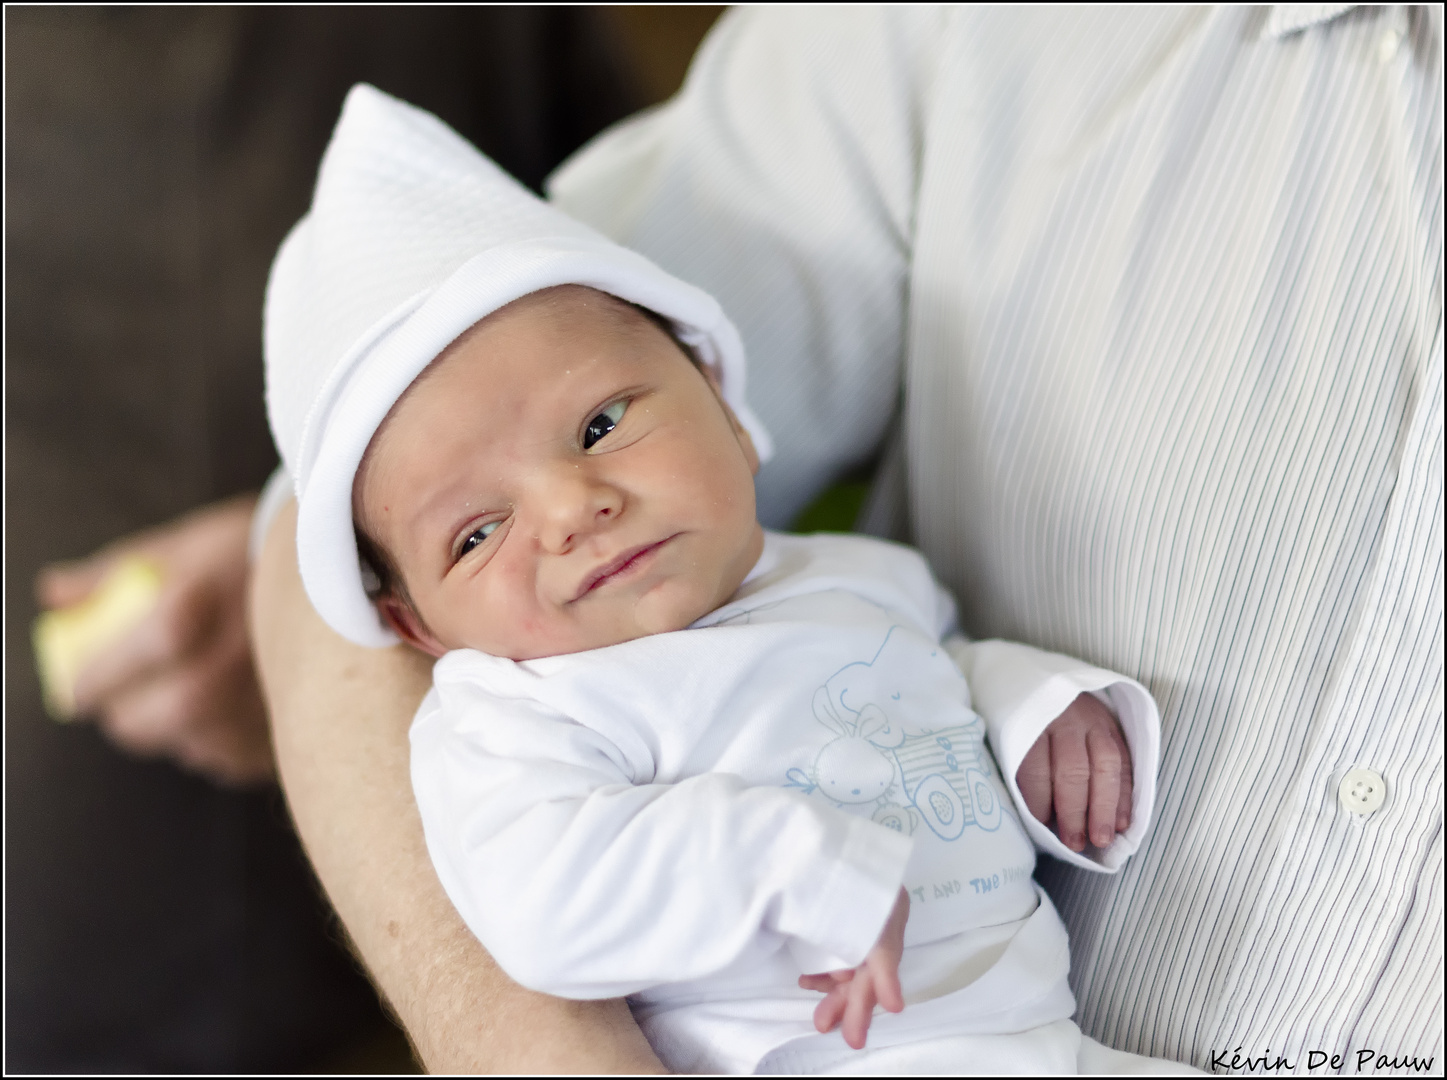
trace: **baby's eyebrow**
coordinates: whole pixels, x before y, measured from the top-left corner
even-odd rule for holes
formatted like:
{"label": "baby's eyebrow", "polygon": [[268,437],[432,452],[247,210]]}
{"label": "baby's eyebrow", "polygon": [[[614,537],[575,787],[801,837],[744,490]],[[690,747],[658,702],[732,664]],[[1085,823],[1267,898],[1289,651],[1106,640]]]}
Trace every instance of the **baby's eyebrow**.
{"label": "baby's eyebrow", "polygon": [[[459,484],[441,484],[424,491],[424,497],[406,521],[400,522],[403,534],[422,540],[421,549],[425,551],[435,550],[435,538],[441,536],[444,552],[444,562],[450,566],[457,536],[467,523],[479,513],[475,497]],[[463,504],[459,510],[458,502]]]}

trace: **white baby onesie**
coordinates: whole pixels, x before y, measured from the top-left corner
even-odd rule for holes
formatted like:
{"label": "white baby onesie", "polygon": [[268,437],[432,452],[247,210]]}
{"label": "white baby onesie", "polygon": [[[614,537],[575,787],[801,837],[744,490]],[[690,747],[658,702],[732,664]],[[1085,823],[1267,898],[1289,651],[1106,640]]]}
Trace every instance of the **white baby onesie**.
{"label": "white baby onesie", "polygon": [[[1160,743],[1156,704],[1138,683],[1067,658],[1001,642],[969,643],[955,634],[953,605],[916,551],[860,536],[767,536],[760,563],[731,600],[687,629],[580,653],[517,663],[462,649],[443,657],[412,728],[412,777],[432,861],[464,921],[512,977],[529,988],[578,999],[630,995],[635,1014],[664,1063],[676,1071],[747,1072],[788,1043],[814,1054],[833,1045],[811,1026],[819,995],[796,987],[799,974],[856,965],[874,943],[902,883],[912,897],[901,974],[907,1005],[903,1014],[877,1016],[868,1034],[871,1048],[946,1036],[1016,1032],[1069,1018],[1073,1011],[1064,925],[1032,879],[1036,847],[1094,869],[1114,870],[1138,847],[1148,827]],[[1082,691],[1108,699],[1132,748],[1135,790],[1132,827],[1093,859],[1074,854],[1022,810],[1013,772],[1042,730]],[[1005,777],[986,748],[987,730]]]}

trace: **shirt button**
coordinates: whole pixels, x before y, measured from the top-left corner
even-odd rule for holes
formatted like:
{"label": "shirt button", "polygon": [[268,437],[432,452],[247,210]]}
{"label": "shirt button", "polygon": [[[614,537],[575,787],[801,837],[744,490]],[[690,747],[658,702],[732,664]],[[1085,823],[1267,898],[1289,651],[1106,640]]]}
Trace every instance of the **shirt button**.
{"label": "shirt button", "polygon": [[1378,45],[1378,55],[1380,62],[1384,64],[1389,63],[1394,59],[1401,44],[1402,34],[1395,29],[1387,29],[1380,38]]}
{"label": "shirt button", "polygon": [[1341,805],[1350,812],[1363,815],[1371,814],[1382,806],[1386,796],[1386,786],[1383,777],[1372,769],[1357,767],[1348,771],[1340,783],[1338,792]]}

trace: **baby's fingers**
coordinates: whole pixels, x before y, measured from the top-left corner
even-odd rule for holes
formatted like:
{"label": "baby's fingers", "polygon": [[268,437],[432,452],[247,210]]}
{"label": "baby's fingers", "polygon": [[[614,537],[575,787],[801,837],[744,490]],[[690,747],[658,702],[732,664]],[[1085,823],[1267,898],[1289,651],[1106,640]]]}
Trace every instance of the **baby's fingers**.
{"label": "baby's fingers", "polygon": [[1086,741],[1090,759],[1089,826],[1092,843],[1099,848],[1105,848],[1113,842],[1118,822],[1124,765],[1122,751],[1109,728],[1094,728],[1087,732]]}
{"label": "baby's fingers", "polygon": [[838,1026],[845,1013],[848,1002],[849,984],[837,984],[827,992],[826,996],[816,1007],[814,1014],[814,1022],[817,1030],[821,1033],[831,1032]]}
{"label": "baby's fingers", "polygon": [[1030,814],[1044,826],[1050,823],[1052,795],[1050,737],[1040,737],[1026,754],[1017,770],[1016,781]]}
{"label": "baby's fingers", "polygon": [[1085,849],[1091,775],[1091,763],[1084,734],[1077,728],[1067,727],[1051,733],[1050,746],[1056,833],[1062,842],[1073,851],[1079,852]]}
{"label": "baby's fingers", "polygon": [[1133,794],[1133,763],[1128,746],[1118,728],[1114,728],[1112,733],[1118,744],[1122,755],[1122,764],[1116,813],[1116,832],[1123,832],[1129,828],[1132,820]]}
{"label": "baby's fingers", "polygon": [[878,1002],[886,1011],[893,1013],[901,1012],[904,1007],[902,988],[899,980],[897,966],[887,966],[881,965],[881,969],[876,969],[873,974],[873,991]]}
{"label": "baby's fingers", "polygon": [[845,1041],[851,1048],[858,1050],[865,1046],[867,1035],[876,1001],[876,997],[873,980],[866,975],[855,979],[848,985],[848,999],[844,1011],[842,1034]]}
{"label": "baby's fingers", "polygon": [[803,989],[824,993],[830,992],[836,985],[850,981],[853,977],[853,969],[848,970],[805,975],[799,976],[798,985]]}

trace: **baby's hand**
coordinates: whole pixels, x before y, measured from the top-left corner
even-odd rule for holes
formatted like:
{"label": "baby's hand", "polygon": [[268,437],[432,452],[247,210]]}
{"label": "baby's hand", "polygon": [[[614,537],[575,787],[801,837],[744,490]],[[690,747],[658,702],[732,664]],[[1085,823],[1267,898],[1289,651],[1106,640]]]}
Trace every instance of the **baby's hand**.
{"label": "baby's hand", "polygon": [[863,1049],[875,1005],[879,1004],[889,1012],[898,1013],[905,1007],[897,971],[903,948],[903,936],[909,910],[909,895],[902,887],[895,905],[876,944],[857,968],[799,977],[801,988],[823,992],[827,995],[816,1008],[814,1018],[817,1031],[826,1033],[839,1026],[842,1018],[844,1041],[854,1049]]}
{"label": "baby's hand", "polygon": [[1098,848],[1108,847],[1117,833],[1130,827],[1133,773],[1130,752],[1119,725],[1109,710],[1090,694],[1081,693],[1065,711],[1050,724],[1026,754],[1016,774],[1017,784],[1031,814],[1043,824],[1053,827],[1063,843],[1076,853],[1085,849],[1087,816],[1090,841]]}

